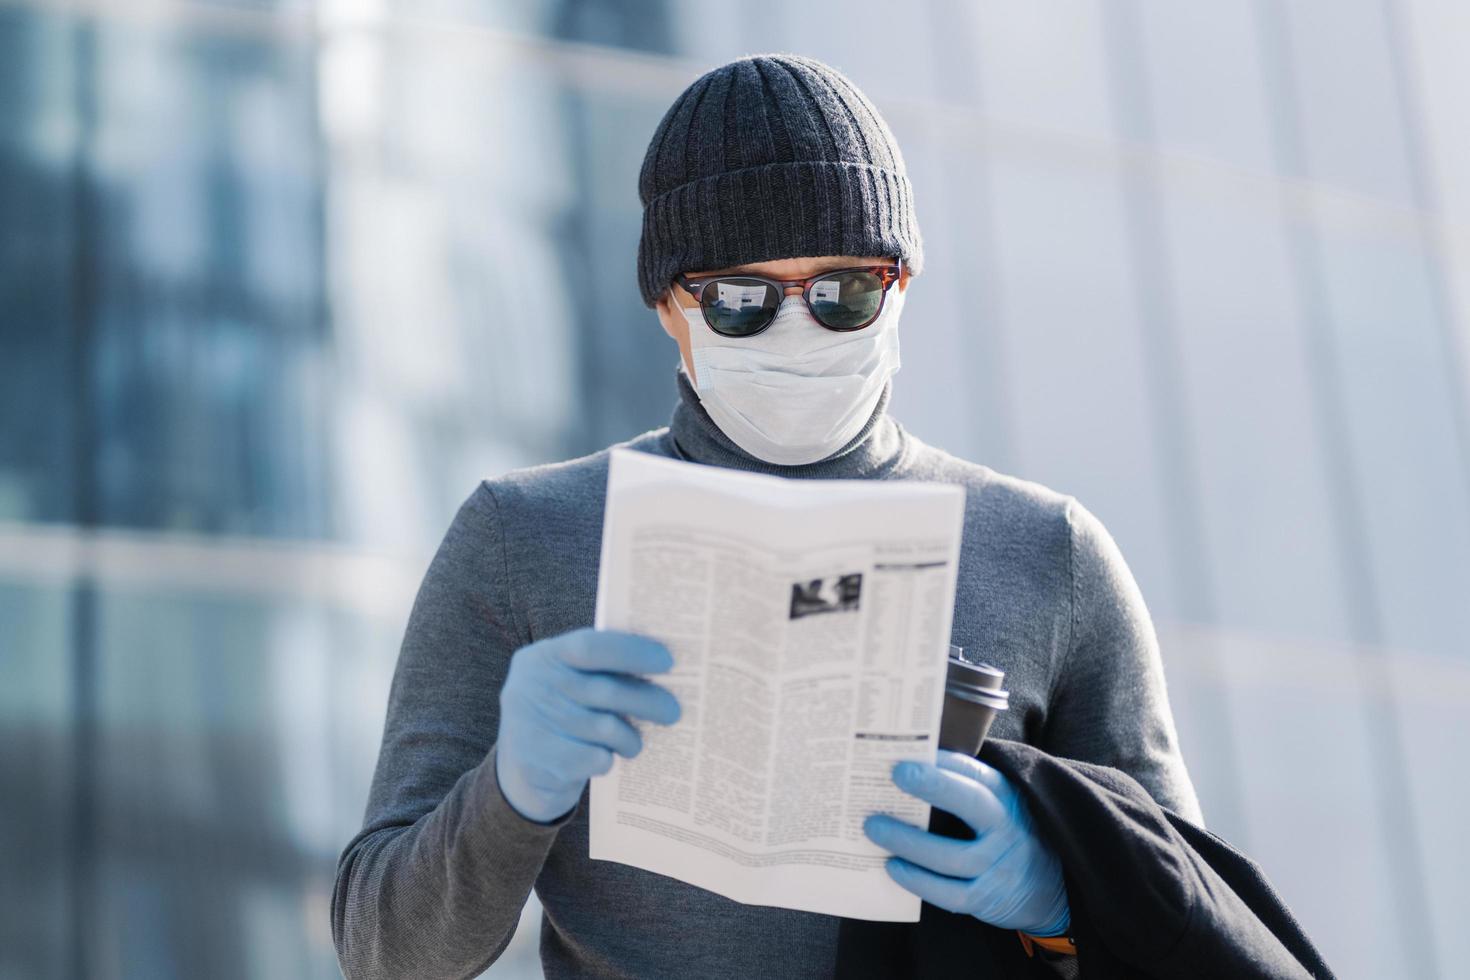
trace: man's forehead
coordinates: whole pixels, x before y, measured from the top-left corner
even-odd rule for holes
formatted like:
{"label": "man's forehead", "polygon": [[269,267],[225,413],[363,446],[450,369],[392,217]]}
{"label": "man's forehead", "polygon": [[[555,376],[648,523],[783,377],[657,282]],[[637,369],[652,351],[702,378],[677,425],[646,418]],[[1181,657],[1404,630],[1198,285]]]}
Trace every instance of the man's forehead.
{"label": "man's forehead", "polygon": [[783,278],[803,278],[838,269],[887,263],[889,259],[869,256],[823,256],[793,258],[725,267],[688,273],[691,278],[701,278],[717,275],[747,274]]}

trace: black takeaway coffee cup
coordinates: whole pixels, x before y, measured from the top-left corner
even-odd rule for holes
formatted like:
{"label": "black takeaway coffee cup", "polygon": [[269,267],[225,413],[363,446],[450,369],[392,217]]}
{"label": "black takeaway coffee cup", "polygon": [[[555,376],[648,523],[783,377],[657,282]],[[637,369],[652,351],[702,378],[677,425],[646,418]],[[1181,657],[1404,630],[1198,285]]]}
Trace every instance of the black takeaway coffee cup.
{"label": "black takeaway coffee cup", "polygon": [[1001,688],[1004,672],[990,665],[967,658],[960,646],[950,645],[946,681],[946,689],[939,736],[939,747],[972,756],[977,755],[997,713],[1008,708],[1008,692]]}
{"label": "black takeaway coffee cup", "polygon": [[[1008,708],[1008,692],[1001,688],[1004,672],[990,665],[966,658],[961,647],[950,644],[946,682],[946,689],[939,736],[939,747],[972,756],[977,755],[997,713]],[[929,831],[938,835],[960,839],[974,839],[976,835],[970,826],[948,812],[935,807],[931,811]]]}

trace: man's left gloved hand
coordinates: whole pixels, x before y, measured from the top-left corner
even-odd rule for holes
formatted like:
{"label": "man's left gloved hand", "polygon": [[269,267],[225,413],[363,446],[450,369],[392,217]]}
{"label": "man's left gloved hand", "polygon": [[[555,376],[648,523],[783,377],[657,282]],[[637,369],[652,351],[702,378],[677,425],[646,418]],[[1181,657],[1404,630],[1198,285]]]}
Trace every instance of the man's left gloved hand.
{"label": "man's left gloved hand", "polygon": [[937,835],[884,814],[872,814],[863,822],[866,835],[876,844],[897,856],[887,860],[887,871],[897,883],[933,905],[953,912],[969,914],[999,928],[1014,929],[1040,937],[1064,934],[1070,926],[1070,914],[1060,861],[1036,835],[1023,797],[1000,772],[977,759],[940,748],[937,766],[908,760],[894,765],[893,780],[902,790],[960,818],[976,832],[976,840],[958,840]]}

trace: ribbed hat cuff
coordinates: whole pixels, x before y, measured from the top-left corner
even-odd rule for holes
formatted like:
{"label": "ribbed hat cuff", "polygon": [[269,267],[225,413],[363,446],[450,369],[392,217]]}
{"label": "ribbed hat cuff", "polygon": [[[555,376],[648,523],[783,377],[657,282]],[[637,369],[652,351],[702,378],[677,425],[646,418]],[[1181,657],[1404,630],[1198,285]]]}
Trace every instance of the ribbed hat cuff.
{"label": "ribbed hat cuff", "polygon": [[769,164],[722,173],[685,183],[654,198],[645,204],[638,262],[640,288],[645,304],[651,308],[678,272],[705,270],[786,258],[828,255],[899,256],[913,275],[922,272],[923,255],[912,203],[912,188],[905,174],[867,163],[847,161],[806,161]]}

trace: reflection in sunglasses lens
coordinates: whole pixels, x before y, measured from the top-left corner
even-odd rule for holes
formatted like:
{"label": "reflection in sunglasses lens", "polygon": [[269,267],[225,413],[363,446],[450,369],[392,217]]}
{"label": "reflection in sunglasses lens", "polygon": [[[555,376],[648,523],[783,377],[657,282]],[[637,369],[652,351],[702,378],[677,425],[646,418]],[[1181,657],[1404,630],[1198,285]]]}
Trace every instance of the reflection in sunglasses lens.
{"label": "reflection in sunglasses lens", "polygon": [[853,329],[866,323],[874,317],[882,301],[883,291],[881,279],[875,273],[858,271],[845,273],[813,283],[809,294],[814,315],[826,325],[838,329]]}
{"label": "reflection in sunglasses lens", "polygon": [[719,279],[707,285],[702,293],[702,307],[707,321],[717,332],[729,336],[747,336],[760,330],[770,322],[779,304],[779,296],[774,288],[757,280],[742,278]]}

